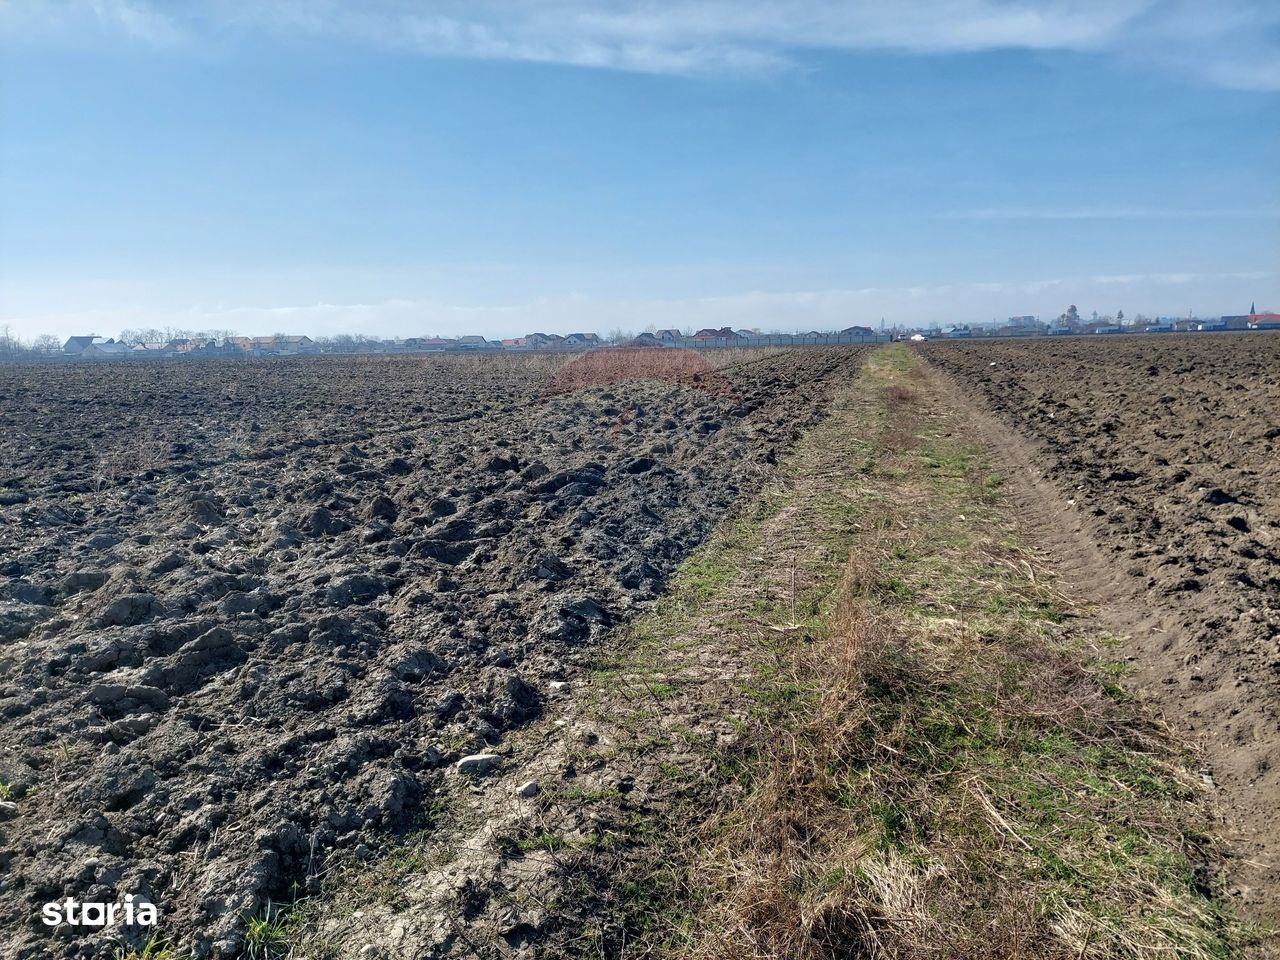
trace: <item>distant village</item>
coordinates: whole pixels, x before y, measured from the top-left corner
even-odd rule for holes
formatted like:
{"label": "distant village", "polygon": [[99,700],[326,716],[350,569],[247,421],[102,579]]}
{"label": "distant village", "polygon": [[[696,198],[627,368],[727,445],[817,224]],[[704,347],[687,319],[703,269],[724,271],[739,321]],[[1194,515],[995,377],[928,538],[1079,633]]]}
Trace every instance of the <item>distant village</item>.
{"label": "distant village", "polygon": [[1074,305],[1050,321],[1031,315],[1010,317],[1003,323],[891,328],[856,325],[833,331],[773,333],[727,327],[696,330],[660,329],[603,338],[595,333],[550,334],[537,332],[514,338],[493,340],[477,335],[448,338],[434,336],[385,339],[356,335],[312,338],[306,335],[238,336],[230,331],[196,332],[185,331],[127,330],[114,338],[90,334],[73,336],[62,342],[47,336],[25,346],[6,334],[0,337],[0,357],[54,360],[104,360],[134,358],[278,357],[335,354],[412,354],[427,353],[580,351],[606,346],[707,348],[829,345],[907,339],[966,339],[1012,337],[1280,330],[1280,313],[1259,312],[1252,305],[1248,314],[1204,318],[1191,316],[1183,318],[1114,315],[1082,318]]}
{"label": "distant village", "polygon": [[1080,316],[1074,304],[1056,318],[1046,321],[1031,315],[1011,317],[1004,324],[954,326],[944,329],[936,327],[926,330],[910,331],[914,334],[946,338],[1007,337],[1049,335],[1099,335],[1137,333],[1169,333],[1280,330],[1280,314],[1269,312],[1259,313],[1253,304],[1247,314],[1212,317],[1165,317],[1149,318],[1140,314],[1128,319],[1122,310],[1114,316],[1099,316],[1095,311],[1088,320]]}
{"label": "distant village", "polygon": [[62,344],[57,356],[73,359],[117,359],[143,357],[269,357],[332,354],[407,354],[453,352],[517,352],[580,351],[606,346],[661,347],[698,347],[820,345],[867,342],[890,339],[890,333],[878,334],[870,327],[854,326],[839,331],[786,334],[766,334],[753,330],[725,328],[690,331],[667,329],[603,338],[595,333],[572,333],[567,335],[535,333],[516,338],[492,340],[476,335],[453,338],[419,337],[388,339],[345,335],[328,338],[281,334],[259,337],[196,335],[174,337],[166,340],[145,340],[130,336],[128,330],[118,338],[105,338],[94,335],[72,336]]}

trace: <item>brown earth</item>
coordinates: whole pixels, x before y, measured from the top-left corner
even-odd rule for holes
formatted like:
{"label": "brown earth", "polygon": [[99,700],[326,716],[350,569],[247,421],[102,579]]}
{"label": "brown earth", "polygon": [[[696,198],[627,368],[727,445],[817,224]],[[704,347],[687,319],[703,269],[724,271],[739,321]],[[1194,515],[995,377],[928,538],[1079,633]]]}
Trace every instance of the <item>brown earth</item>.
{"label": "brown earth", "polygon": [[1274,925],[1280,918],[1280,676],[1280,355],[1280,336],[1246,334],[929,344],[921,353],[995,420],[986,436],[1022,489],[1029,522],[1036,526],[1081,593],[1096,600],[1124,635],[1138,686],[1162,706],[1170,723],[1202,745],[1206,782],[1216,786],[1234,857],[1231,873],[1242,912]]}
{"label": "brown earth", "polygon": [[[164,937],[200,956],[238,956],[249,919],[268,902],[313,891],[332,851],[367,852],[387,837],[415,826],[453,761],[494,747],[543,711],[558,682],[590,659],[600,637],[659,595],[669,574],[734,505],[765,482],[778,455],[821,416],[833,385],[850,377],[862,357],[855,348],[719,356],[711,360],[731,392],[646,378],[596,384],[563,396],[545,397],[563,358],[367,358],[0,368],[0,800],[0,958],[113,957],[116,944],[108,935],[51,935],[39,921],[41,903],[63,898],[115,903],[128,892],[159,904]],[[503,909],[477,887],[464,907],[471,917]]]}

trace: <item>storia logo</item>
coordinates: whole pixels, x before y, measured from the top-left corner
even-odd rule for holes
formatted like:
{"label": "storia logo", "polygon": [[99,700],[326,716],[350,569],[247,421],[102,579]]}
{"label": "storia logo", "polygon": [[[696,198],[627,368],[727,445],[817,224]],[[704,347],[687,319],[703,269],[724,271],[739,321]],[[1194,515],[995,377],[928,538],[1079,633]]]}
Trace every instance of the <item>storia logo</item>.
{"label": "storia logo", "polygon": [[146,901],[135,902],[134,894],[127,894],[122,903],[81,902],[69,896],[64,900],[44,904],[42,911],[42,923],[51,927],[63,925],[101,927],[114,925],[121,922],[126,925],[153,926],[158,922],[158,911],[154,904]]}

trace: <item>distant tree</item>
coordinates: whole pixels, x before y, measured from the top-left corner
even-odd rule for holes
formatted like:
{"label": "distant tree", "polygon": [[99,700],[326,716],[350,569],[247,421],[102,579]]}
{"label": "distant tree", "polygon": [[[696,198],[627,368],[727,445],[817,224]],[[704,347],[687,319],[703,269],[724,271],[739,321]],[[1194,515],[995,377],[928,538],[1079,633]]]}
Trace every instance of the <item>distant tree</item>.
{"label": "distant tree", "polygon": [[165,338],[164,332],[155,328],[128,328],[120,332],[116,338],[119,342],[130,344],[163,342]]}
{"label": "distant tree", "polygon": [[51,354],[58,353],[61,348],[61,341],[55,336],[48,334],[42,334],[35,339],[32,347],[34,351],[44,354]]}
{"label": "distant tree", "polygon": [[1070,304],[1064,316],[1068,323],[1074,324],[1079,322],[1079,314],[1076,305]]}
{"label": "distant tree", "polygon": [[1126,318],[1122,309],[1117,311],[1116,320],[1121,322]]}
{"label": "distant tree", "polygon": [[17,338],[12,335],[10,326],[6,324],[0,327],[0,356],[12,357],[21,351],[21,345]]}

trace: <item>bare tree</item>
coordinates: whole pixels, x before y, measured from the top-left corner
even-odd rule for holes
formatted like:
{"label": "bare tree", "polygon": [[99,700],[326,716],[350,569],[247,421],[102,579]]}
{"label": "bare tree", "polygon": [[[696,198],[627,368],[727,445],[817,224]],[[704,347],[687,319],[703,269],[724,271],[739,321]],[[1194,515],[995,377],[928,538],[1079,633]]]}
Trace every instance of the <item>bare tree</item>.
{"label": "bare tree", "polygon": [[0,327],[0,356],[9,357],[17,356],[21,349],[21,345],[18,339],[12,335],[10,326],[6,324]]}

